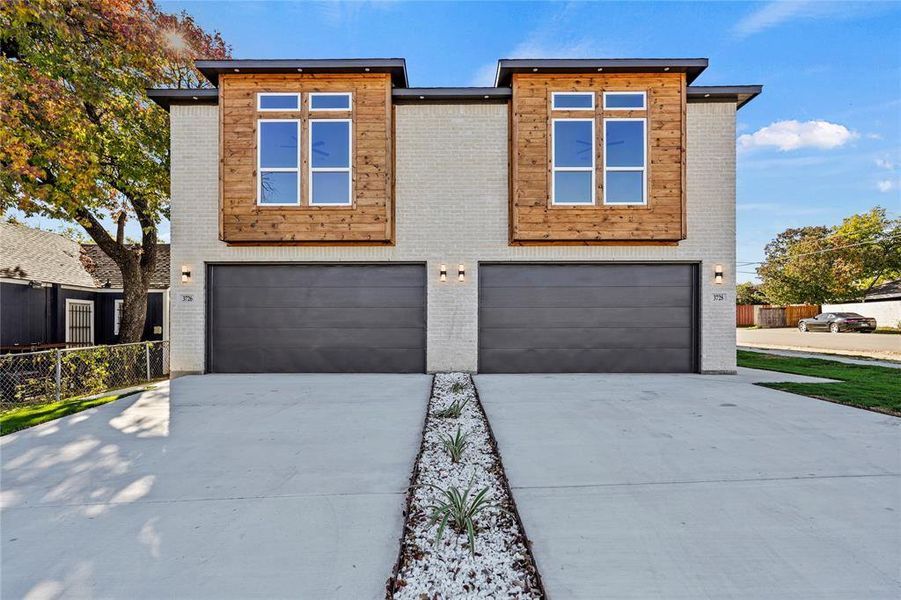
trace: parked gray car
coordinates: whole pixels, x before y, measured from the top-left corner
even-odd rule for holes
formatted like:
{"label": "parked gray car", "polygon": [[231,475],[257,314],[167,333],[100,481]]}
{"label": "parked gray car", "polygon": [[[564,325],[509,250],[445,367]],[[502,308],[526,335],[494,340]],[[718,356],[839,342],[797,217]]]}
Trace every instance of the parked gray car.
{"label": "parked gray car", "polygon": [[798,329],[802,332],[827,331],[834,333],[853,331],[864,333],[869,333],[873,331],[877,328],[877,324],[876,319],[865,317],[857,313],[845,312],[830,312],[828,313],[822,313],[812,318],[801,319],[798,324]]}

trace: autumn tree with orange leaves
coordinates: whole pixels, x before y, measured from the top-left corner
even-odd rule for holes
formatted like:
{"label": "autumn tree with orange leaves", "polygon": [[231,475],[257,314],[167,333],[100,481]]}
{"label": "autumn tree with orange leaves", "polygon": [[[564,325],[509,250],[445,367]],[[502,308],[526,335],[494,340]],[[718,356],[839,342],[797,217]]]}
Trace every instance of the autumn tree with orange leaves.
{"label": "autumn tree with orange leaves", "polygon": [[[169,124],[166,112],[148,100],[145,90],[151,87],[203,87],[204,81],[192,65],[195,58],[226,59],[231,51],[218,33],[208,34],[187,14],[165,14],[150,0],[5,0],[0,8],[0,209],[18,208],[27,215],[39,215],[78,223],[98,246],[121,268],[124,285],[124,298],[120,329],[120,342],[140,341],[146,316],[147,293],[157,257],[158,223],[169,214]],[[125,225],[132,219],[141,226],[140,244],[130,244],[125,238]]]}

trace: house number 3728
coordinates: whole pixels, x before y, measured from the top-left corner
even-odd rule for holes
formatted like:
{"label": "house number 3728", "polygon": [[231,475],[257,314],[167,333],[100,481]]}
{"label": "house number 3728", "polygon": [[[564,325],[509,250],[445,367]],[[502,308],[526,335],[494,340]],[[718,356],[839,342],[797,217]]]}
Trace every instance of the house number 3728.
{"label": "house number 3728", "polygon": [[726,294],[724,293],[714,293],[713,296],[713,301],[717,302],[721,302],[726,300]]}

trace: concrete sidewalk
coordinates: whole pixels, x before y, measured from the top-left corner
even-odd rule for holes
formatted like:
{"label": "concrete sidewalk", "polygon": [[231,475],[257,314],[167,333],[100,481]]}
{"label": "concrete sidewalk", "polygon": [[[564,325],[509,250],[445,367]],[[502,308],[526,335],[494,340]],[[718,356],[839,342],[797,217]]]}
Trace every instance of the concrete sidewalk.
{"label": "concrete sidewalk", "polygon": [[419,440],[431,379],[424,375],[219,375],[180,378],[157,389],[2,438],[2,598],[381,598],[397,554],[405,491]]}
{"label": "concrete sidewalk", "polygon": [[890,361],[864,358],[852,358],[847,356],[830,354],[825,352],[820,353],[786,350],[772,349],[768,349],[746,346],[738,346],[738,350],[763,353],[789,357],[812,358],[834,361],[849,364],[853,364],[867,366],[879,366],[891,368],[901,369],[901,362]]}
{"label": "concrete sidewalk", "polygon": [[877,360],[894,361],[901,361],[901,335],[885,334],[876,334],[811,332],[803,333],[794,328],[758,329],[736,328],[736,338],[738,346],[816,353],[827,353],[833,355],[859,356]]}
{"label": "concrete sidewalk", "polygon": [[[478,390],[497,438],[505,469],[549,595],[553,598],[692,598],[742,599],[835,598],[898,598],[901,594],[901,527],[901,419],[751,385],[767,375],[743,368],[738,376],[662,375],[477,375]],[[793,375],[778,374],[781,381],[796,379]]]}

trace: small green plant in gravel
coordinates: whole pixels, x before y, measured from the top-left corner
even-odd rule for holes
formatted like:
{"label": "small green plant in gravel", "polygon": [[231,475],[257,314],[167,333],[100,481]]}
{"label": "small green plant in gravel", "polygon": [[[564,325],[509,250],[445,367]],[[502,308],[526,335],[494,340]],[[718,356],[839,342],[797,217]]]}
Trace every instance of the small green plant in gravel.
{"label": "small green plant in gravel", "polygon": [[470,401],[470,397],[460,398],[453,401],[450,405],[436,412],[435,416],[439,418],[459,418],[463,410]]}
{"label": "small green plant in gravel", "polygon": [[446,489],[431,485],[427,486],[439,491],[439,499],[432,505],[427,508],[431,511],[431,524],[440,523],[436,536],[435,545],[439,543],[448,524],[458,533],[466,533],[472,555],[475,555],[475,518],[481,512],[495,505],[488,496],[489,488],[485,487],[472,495],[473,479],[464,491],[452,485]]}
{"label": "small green plant in gravel", "polygon": [[453,463],[457,463],[459,462],[463,452],[469,443],[468,438],[468,434],[461,432],[461,428],[458,426],[455,436],[446,435],[442,436],[442,445],[448,453]]}
{"label": "small green plant in gravel", "polygon": [[460,382],[456,382],[451,385],[451,392],[457,394],[463,392],[466,387],[465,383]]}

